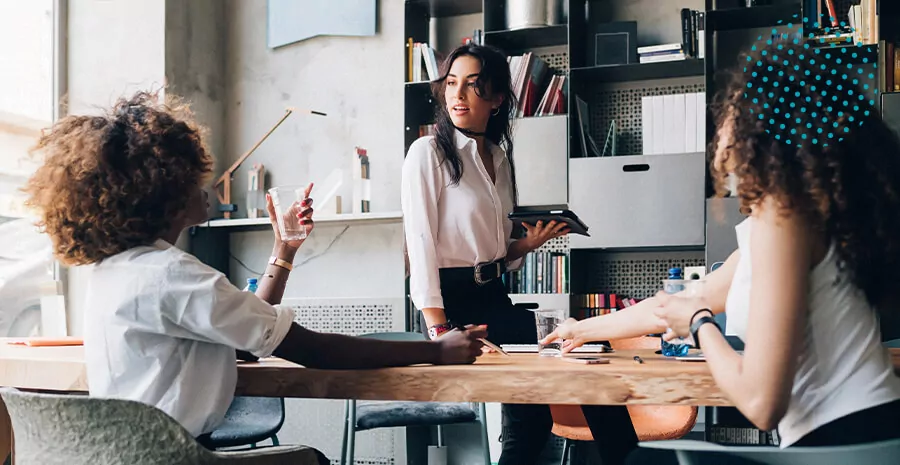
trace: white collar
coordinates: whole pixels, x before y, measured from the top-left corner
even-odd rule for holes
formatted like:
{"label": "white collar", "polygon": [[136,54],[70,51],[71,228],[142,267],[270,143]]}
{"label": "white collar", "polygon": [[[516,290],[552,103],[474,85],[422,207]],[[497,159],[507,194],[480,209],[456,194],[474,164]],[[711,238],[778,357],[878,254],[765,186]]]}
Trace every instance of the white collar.
{"label": "white collar", "polygon": [[[486,139],[485,139],[494,161],[495,166],[499,166],[507,158],[505,152],[501,147]],[[454,136],[457,148],[461,150],[466,148],[470,144],[475,144],[475,140],[468,136],[458,129],[454,129],[455,133]]]}

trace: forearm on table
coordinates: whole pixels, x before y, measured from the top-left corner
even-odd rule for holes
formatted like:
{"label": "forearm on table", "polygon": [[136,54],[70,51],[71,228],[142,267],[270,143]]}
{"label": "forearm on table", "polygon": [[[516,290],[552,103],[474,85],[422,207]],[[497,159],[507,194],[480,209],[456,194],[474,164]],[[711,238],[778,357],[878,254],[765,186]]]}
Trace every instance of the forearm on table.
{"label": "forearm on table", "polygon": [[656,305],[654,297],[642,301],[635,305],[610,314],[586,319],[579,322],[576,327],[576,338],[585,341],[601,341],[642,336],[649,334],[661,333],[666,330],[665,324],[653,313],[653,309]]}
{"label": "forearm on table", "polygon": [[361,369],[410,365],[424,363],[439,363],[439,344],[432,342],[406,342],[384,341],[324,333],[317,333],[306,329],[294,323],[283,341],[275,351],[274,355],[310,368],[331,369]]}
{"label": "forearm on table", "polygon": [[[261,299],[273,305],[280,303],[283,297],[290,271],[283,267],[272,264],[268,264],[264,273],[260,280],[256,294]],[[289,263],[293,263],[294,258],[296,253],[296,249],[276,245],[273,249],[272,255]]]}

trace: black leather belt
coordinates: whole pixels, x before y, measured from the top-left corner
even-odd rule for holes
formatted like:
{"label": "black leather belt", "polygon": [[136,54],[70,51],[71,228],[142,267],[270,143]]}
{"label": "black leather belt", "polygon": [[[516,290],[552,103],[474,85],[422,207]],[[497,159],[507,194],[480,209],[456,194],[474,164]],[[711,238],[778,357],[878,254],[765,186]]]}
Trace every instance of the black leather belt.
{"label": "black leather belt", "polygon": [[480,264],[472,267],[441,268],[440,273],[453,279],[469,280],[473,279],[476,284],[483,285],[501,277],[507,271],[505,258],[492,262]]}

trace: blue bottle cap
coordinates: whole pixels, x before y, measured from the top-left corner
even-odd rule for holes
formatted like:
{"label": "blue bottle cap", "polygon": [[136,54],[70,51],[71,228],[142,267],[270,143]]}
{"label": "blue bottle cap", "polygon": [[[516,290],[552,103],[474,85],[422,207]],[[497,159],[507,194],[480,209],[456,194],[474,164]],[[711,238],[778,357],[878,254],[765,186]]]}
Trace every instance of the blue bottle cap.
{"label": "blue bottle cap", "polygon": [[678,267],[674,267],[669,269],[668,274],[669,272],[669,279],[682,279],[683,275],[683,273],[682,268]]}
{"label": "blue bottle cap", "polygon": [[247,281],[248,284],[253,285],[258,283],[258,279],[256,278],[248,278]]}

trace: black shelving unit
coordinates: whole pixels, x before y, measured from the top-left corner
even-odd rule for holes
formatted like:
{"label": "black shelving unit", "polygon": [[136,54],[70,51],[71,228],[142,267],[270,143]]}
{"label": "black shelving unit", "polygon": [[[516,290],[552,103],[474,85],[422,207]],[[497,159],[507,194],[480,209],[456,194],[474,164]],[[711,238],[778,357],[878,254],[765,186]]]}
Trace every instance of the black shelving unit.
{"label": "black shelving unit", "polygon": [[447,17],[471,14],[480,13],[483,7],[482,0],[406,0],[407,8],[411,7],[421,9],[427,12],[430,17]]}
{"label": "black shelving unit", "polygon": [[485,43],[491,45],[498,47],[508,52],[524,50],[543,47],[560,46],[565,46],[568,42],[568,25],[557,25],[544,27],[528,28],[506,31],[490,31],[485,33]]}
{"label": "black shelving unit", "polygon": [[797,24],[802,24],[801,8],[799,4],[789,4],[740,8],[732,8],[720,10],[710,10],[706,12],[706,31],[722,31],[735,30],[786,25],[790,23]]}
{"label": "black shelving unit", "polygon": [[569,71],[573,79],[590,81],[596,83],[607,83],[666,79],[686,77],[704,77],[705,69],[704,59],[687,59],[678,61],[654,63],[634,64],[612,66],[574,68]]}

